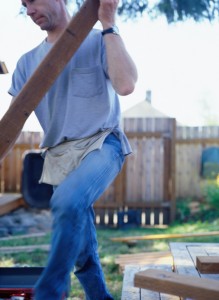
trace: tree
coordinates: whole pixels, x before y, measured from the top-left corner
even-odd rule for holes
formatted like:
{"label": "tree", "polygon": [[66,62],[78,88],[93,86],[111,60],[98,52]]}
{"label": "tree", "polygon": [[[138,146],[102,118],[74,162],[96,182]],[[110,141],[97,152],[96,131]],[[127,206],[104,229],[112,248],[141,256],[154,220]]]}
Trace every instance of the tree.
{"label": "tree", "polygon": [[[156,18],[160,16],[164,15],[169,23],[181,21],[185,21],[187,19],[192,19],[197,22],[205,20],[212,21],[218,18],[219,14],[219,0],[120,0],[120,2],[118,10],[118,14],[125,19],[134,19],[139,17],[144,14],[148,14],[150,18]],[[76,2],[77,10],[83,4],[84,0],[67,0],[69,4],[75,4]],[[21,7],[20,13],[25,15],[25,8]]]}
{"label": "tree", "polygon": [[[219,0],[156,0],[121,0],[119,6],[118,10],[118,14],[127,19],[130,18],[134,19],[144,14],[144,13],[148,14],[151,18],[155,18],[161,15],[166,16],[168,22],[171,23],[172,22],[183,21],[187,19],[193,19],[198,22],[199,21],[207,20],[211,21],[218,18],[219,12]],[[83,2],[83,0],[76,0],[78,8]],[[68,0],[69,2],[73,2],[75,0]]]}

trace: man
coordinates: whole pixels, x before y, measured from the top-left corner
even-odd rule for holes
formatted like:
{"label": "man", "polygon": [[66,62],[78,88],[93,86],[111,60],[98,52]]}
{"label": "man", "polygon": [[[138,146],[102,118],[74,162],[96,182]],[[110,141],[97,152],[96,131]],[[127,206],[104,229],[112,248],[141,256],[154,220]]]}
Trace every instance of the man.
{"label": "man", "polygon": [[[51,201],[51,209],[53,216],[53,233],[50,252],[47,265],[35,288],[35,300],[60,300],[67,287],[69,275],[73,268],[85,292],[87,300],[102,300],[113,299],[106,286],[97,251],[97,243],[94,219],[93,204],[107,188],[121,170],[125,158],[131,151],[129,143],[120,126],[120,108],[117,94],[127,95],[133,92],[137,78],[137,73],[135,65],[127,52],[121,37],[116,30],[115,23],[115,16],[119,0],[100,0],[98,16],[104,31],[93,29],[34,111],[44,131],[44,136],[41,147],[46,149],[43,173],[40,181],[49,183],[54,186],[54,191]],[[12,84],[9,92],[13,97],[17,95],[25,83],[66,27],[70,19],[65,0],[22,0],[22,4],[26,9],[27,14],[32,19],[34,23],[47,32],[47,38],[38,46],[21,57],[12,78]]]}

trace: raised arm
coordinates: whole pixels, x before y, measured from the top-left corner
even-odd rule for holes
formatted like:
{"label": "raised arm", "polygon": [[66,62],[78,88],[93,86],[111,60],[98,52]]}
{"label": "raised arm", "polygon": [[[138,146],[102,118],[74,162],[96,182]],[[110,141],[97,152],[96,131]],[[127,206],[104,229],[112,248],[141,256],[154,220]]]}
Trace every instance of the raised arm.
{"label": "raised arm", "polygon": [[[137,70],[135,64],[129,54],[120,35],[111,33],[109,34],[105,34],[104,37],[105,41],[107,58],[109,75],[113,86],[116,92],[120,95],[124,96],[134,92],[135,84],[137,80]],[[115,18],[119,0],[100,0],[100,5],[98,13],[98,16],[104,30],[112,27],[115,23]]]}

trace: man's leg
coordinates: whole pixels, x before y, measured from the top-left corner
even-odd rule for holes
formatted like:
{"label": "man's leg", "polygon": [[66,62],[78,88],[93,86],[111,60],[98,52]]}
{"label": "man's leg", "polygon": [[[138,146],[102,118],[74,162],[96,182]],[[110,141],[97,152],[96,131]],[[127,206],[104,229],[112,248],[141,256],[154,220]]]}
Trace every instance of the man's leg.
{"label": "man's leg", "polygon": [[[87,225],[86,225],[83,238],[82,237],[81,251],[79,255],[75,264],[75,271],[74,273],[77,277],[81,284],[84,289],[86,297],[86,300],[99,299],[109,300],[113,300],[112,296],[109,293],[107,289],[98,253],[98,245],[95,226],[94,221],[95,214],[93,208],[91,207],[88,213],[89,213],[87,221]],[[103,295],[104,298],[100,298],[100,295]]]}
{"label": "man's leg", "polygon": [[[122,153],[120,143],[116,137],[111,134],[106,139],[101,149],[93,151],[85,157],[78,168],[69,174],[69,176],[58,186],[53,195],[51,201],[51,207],[54,219],[53,222],[53,235],[49,257],[47,266],[44,271],[36,286],[35,295],[35,300],[60,300],[62,295],[66,288],[69,275],[74,266],[81,251],[82,238],[84,234],[86,235],[85,229],[87,222],[88,211],[93,204],[101,195],[109,185],[115,178],[121,169],[124,161],[124,157]],[[109,299],[107,295],[100,295],[94,300],[102,300]]]}

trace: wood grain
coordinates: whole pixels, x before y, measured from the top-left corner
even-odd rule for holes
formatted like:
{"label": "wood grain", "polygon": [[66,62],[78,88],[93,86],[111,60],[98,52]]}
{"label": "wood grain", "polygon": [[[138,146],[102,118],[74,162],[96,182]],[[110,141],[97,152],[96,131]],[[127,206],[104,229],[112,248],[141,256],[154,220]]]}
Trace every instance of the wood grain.
{"label": "wood grain", "polygon": [[199,272],[205,274],[219,274],[219,256],[197,256],[196,259],[196,266]]}
{"label": "wood grain", "polygon": [[219,299],[219,288],[218,281],[204,278],[200,278],[187,275],[181,275],[174,273],[162,270],[148,269],[149,270],[142,271],[135,274],[134,282],[134,286],[155,291],[171,294],[182,297],[188,297],[194,299],[204,300],[209,299]]}

